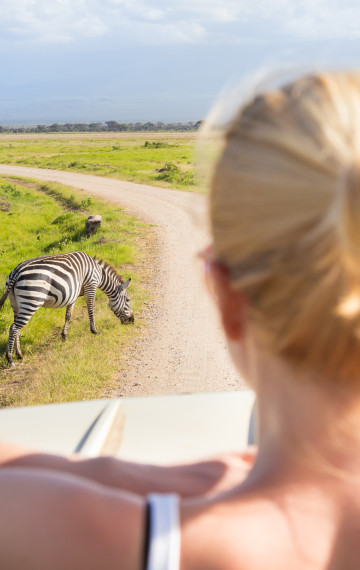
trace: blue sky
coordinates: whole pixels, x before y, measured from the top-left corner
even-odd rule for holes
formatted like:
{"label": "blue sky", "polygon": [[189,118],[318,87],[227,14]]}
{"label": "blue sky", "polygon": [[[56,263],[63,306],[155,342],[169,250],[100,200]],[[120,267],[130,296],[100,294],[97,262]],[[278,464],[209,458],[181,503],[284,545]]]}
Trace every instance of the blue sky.
{"label": "blue sky", "polygon": [[284,64],[305,65],[360,66],[360,4],[355,0],[221,0],[56,0],[0,0],[0,55],[1,59],[0,100],[0,124],[13,123],[119,121],[185,121],[202,119],[225,83],[237,81],[262,67],[276,68]]}

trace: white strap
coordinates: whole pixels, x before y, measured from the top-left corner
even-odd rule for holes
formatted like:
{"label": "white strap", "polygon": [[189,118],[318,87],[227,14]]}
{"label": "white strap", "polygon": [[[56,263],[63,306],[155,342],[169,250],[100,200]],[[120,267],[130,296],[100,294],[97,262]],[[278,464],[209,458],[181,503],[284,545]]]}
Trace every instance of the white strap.
{"label": "white strap", "polygon": [[180,545],[181,539],[180,535],[179,512],[179,496],[169,494],[165,495],[155,494],[148,495],[149,513],[149,541],[148,556],[146,570],[179,570],[180,566]]}

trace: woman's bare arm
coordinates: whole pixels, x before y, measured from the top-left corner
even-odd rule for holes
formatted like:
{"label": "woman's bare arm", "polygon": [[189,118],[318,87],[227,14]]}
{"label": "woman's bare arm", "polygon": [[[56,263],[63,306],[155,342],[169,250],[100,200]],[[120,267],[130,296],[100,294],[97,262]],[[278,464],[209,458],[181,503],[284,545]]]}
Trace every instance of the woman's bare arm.
{"label": "woman's bare arm", "polygon": [[9,570],[23,568],[30,570],[48,570],[55,567],[59,570],[102,569],[142,570],[144,556],[145,506],[143,498],[63,473],[27,468],[9,468],[0,471],[0,502],[1,506],[0,537],[1,567]]}
{"label": "woman's bare arm", "polygon": [[102,457],[87,459],[83,459],[76,456],[70,458],[33,451],[4,442],[0,442],[0,468],[15,468],[24,467],[48,470],[75,475],[101,484],[110,487],[121,489],[141,495],[145,495],[151,492],[175,492],[184,497],[220,492],[239,483],[246,477],[254,458],[255,450],[249,450],[241,454],[229,454],[206,461],[169,467],[143,464],[118,460],[111,457]]}

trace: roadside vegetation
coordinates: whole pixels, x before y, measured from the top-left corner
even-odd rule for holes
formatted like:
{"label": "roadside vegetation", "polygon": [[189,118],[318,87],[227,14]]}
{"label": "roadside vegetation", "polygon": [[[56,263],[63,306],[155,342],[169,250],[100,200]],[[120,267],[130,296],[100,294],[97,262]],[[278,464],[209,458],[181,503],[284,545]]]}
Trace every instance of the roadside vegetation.
{"label": "roadside vegetation", "polygon": [[[150,295],[149,285],[151,278],[148,268],[154,265],[148,261],[154,256],[154,236],[152,228],[127,214],[118,207],[88,196],[84,192],[52,183],[41,184],[31,180],[20,180],[9,177],[0,177],[0,297],[5,290],[6,277],[17,264],[26,259],[44,255],[80,250],[104,259],[117,268],[124,278],[133,277],[129,292],[135,315],[135,325],[123,326],[109,308],[107,296],[98,290],[95,305],[96,322],[100,335],[95,336],[90,333],[86,306],[83,298],[78,299],[69,329],[67,342],[63,342],[60,335],[65,316],[65,309],[39,309],[22,331],[21,338],[24,360],[13,369],[7,369],[5,354],[9,327],[13,321],[13,313],[8,299],[0,313],[0,406],[12,406],[40,404],[88,399],[120,394],[123,379],[126,375],[127,362],[136,338],[141,334],[146,314],[144,310]],[[89,237],[85,236],[85,221],[89,215],[94,213],[102,215],[104,225]]]}
{"label": "roadside vegetation", "polygon": [[121,179],[139,183],[148,184],[191,191],[199,191],[195,176],[194,161],[195,132],[181,133],[121,133],[67,134],[36,135],[6,134],[0,135],[0,163],[85,173]]}

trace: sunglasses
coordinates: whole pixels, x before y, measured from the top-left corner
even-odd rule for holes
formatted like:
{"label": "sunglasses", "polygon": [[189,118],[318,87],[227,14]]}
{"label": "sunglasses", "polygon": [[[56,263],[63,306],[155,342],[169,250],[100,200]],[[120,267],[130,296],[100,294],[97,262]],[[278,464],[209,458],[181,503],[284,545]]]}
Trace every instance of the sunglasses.
{"label": "sunglasses", "polygon": [[220,273],[222,277],[226,276],[227,279],[232,282],[242,279],[242,285],[252,283],[258,282],[264,279],[271,273],[271,269],[279,255],[278,249],[272,249],[256,252],[246,257],[238,264],[230,268],[224,263],[215,258],[214,249],[213,245],[210,245],[199,253],[198,257],[203,260],[203,273],[205,280],[206,286],[212,297],[216,299],[220,296],[216,293],[216,284],[218,286]]}
{"label": "sunglasses", "polygon": [[218,277],[219,271],[228,273],[226,266],[215,258],[213,245],[211,244],[203,250],[198,253],[197,256],[203,263],[203,277],[206,289],[210,295],[213,299],[217,300],[219,296],[218,291]]}

